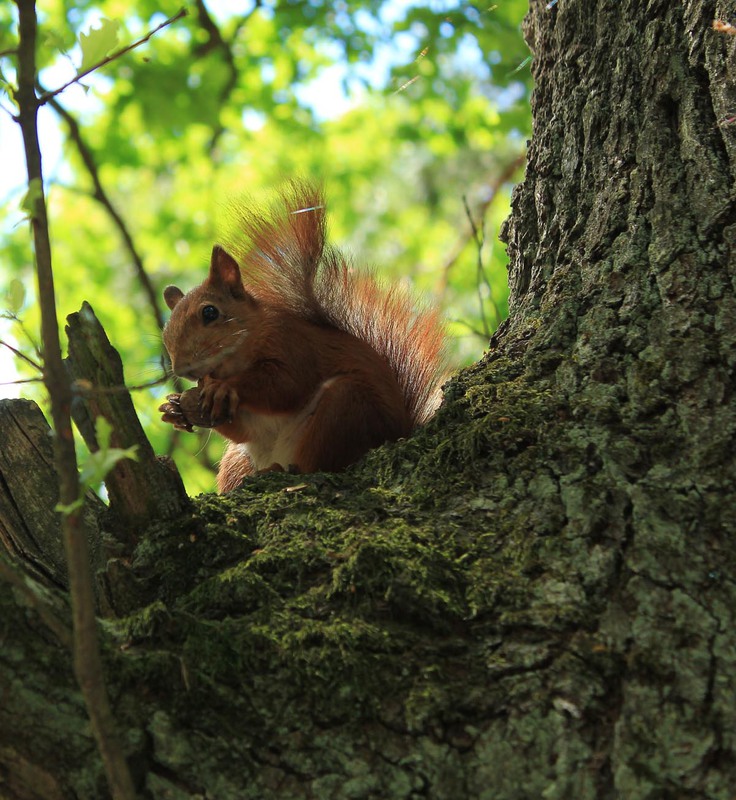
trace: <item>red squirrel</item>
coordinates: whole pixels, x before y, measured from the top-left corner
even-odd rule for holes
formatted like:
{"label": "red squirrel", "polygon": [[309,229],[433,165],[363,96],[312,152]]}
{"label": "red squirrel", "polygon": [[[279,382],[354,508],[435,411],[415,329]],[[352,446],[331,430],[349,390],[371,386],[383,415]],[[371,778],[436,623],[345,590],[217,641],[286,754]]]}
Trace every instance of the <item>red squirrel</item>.
{"label": "red squirrel", "polygon": [[401,286],[382,287],[372,276],[355,270],[338,250],[326,243],[325,206],[320,189],[294,182],[283,192],[278,203],[264,214],[238,207],[239,231],[247,237],[248,248],[238,253],[240,264],[220,246],[214,246],[207,280],[186,294],[174,286],[165,287],[164,298],[172,313],[162,335],[176,375],[198,381],[198,412],[186,412],[182,395],[170,395],[162,408],[163,420],[188,431],[193,423],[213,428],[230,442],[216,477],[220,493],[232,490],[248,475],[271,469],[294,469],[300,472],[341,471],[377,445],[403,437],[431,417],[440,401],[440,386],[446,371],[445,336],[436,310],[418,309]]}

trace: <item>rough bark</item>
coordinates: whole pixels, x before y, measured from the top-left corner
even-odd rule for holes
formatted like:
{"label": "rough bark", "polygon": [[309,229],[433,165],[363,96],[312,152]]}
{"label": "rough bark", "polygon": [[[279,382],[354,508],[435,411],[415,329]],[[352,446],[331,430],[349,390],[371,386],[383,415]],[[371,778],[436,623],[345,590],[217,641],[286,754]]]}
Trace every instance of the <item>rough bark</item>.
{"label": "rough bark", "polygon": [[[535,55],[535,126],[526,179],[517,192],[507,234],[511,255],[512,315],[484,360],[452,381],[439,416],[410,441],[381,448],[344,476],[259,476],[225,499],[206,495],[173,524],[151,525],[126,566],[140,606],[105,625],[110,690],[142,798],[292,798],[731,798],[736,780],[736,623],[735,431],[736,127],[726,122],[735,112],[736,39],[713,31],[710,23],[728,8],[704,1],[562,0],[551,8],[534,1],[526,24]],[[105,797],[101,773],[65,653],[10,585],[0,582],[0,793],[10,798]]]}
{"label": "rough bark", "polygon": [[[58,483],[54,466],[52,438],[48,424],[38,407],[30,401],[0,401],[0,510],[0,542],[5,550],[23,563],[30,574],[55,586],[68,588],[67,574],[62,537],[62,524],[55,507],[59,501]],[[103,505],[97,496],[90,492],[86,496],[85,524],[88,531],[90,552],[96,569],[104,566],[99,521],[103,513]]]}

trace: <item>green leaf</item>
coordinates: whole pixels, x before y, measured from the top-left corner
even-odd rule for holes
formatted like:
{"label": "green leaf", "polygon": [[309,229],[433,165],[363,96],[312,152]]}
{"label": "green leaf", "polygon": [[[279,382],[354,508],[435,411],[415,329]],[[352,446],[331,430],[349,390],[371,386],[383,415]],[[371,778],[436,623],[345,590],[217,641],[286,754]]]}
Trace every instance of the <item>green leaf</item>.
{"label": "green leaf", "polygon": [[56,511],[63,514],[65,516],[69,516],[82,506],[84,502],[84,497],[82,496],[70,504],[57,503],[54,509]]}
{"label": "green leaf", "polygon": [[99,449],[95,452],[89,454],[80,472],[80,479],[83,491],[94,486],[102,481],[118,462],[125,459],[137,460],[136,445],[126,449],[110,447],[110,441],[113,428],[103,416],[96,418],[96,433]]}
{"label": "green leaf", "polygon": [[40,178],[34,178],[29,182],[27,191],[20,203],[21,210],[25,212],[30,219],[35,219],[38,215],[39,204],[43,201],[43,195],[42,182]]}
{"label": "green leaf", "polygon": [[89,455],[80,473],[80,480],[85,490],[102,482],[110,471],[122,460],[126,459],[137,460],[136,450],[137,445],[127,449],[113,448],[98,451]]}
{"label": "green leaf", "polygon": [[64,54],[66,53],[66,43],[62,34],[55,30],[49,29],[44,32],[43,43],[44,48]]}
{"label": "green leaf", "polygon": [[118,43],[120,21],[101,18],[99,28],[90,27],[89,33],[80,33],[79,42],[82,52],[82,61],[78,70],[78,74],[84,73],[105,59]]}
{"label": "green leaf", "polygon": [[0,90],[7,95],[10,100],[17,105],[15,98],[15,86],[6,78],[1,69],[0,70]]}
{"label": "green leaf", "polygon": [[26,292],[25,285],[19,279],[12,279],[7,289],[5,294],[6,310],[15,316],[20,310],[25,302]]}
{"label": "green leaf", "polygon": [[137,460],[137,444],[127,449],[109,447],[113,428],[104,417],[98,416],[95,424],[97,441],[99,448],[95,453],[89,453],[80,471],[80,496],[74,502],[65,505],[58,503],[55,509],[65,515],[69,515],[81,507],[84,501],[84,496],[88,489],[92,488],[101,483],[118,462],[125,459]]}
{"label": "green leaf", "polygon": [[113,427],[106,418],[102,416],[98,416],[95,421],[95,431],[98,445],[101,450],[109,448]]}

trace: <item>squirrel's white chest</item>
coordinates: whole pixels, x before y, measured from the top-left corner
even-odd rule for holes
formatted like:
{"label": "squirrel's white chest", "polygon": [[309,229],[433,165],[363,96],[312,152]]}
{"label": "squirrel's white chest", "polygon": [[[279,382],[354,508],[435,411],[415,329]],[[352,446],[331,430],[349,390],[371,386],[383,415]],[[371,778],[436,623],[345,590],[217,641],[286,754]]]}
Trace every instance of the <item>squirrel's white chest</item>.
{"label": "squirrel's white chest", "polygon": [[267,469],[276,464],[280,464],[284,469],[288,469],[289,465],[296,463],[295,455],[300,439],[300,435],[305,419],[302,414],[277,416],[247,413],[247,425],[250,435],[249,440],[241,445],[248,455],[253,465],[254,471]]}
{"label": "squirrel's white chest", "polygon": [[304,429],[315,410],[326,389],[333,383],[334,379],[329,379],[321,384],[308,403],[296,413],[277,415],[259,414],[246,411],[239,411],[242,427],[248,431],[247,441],[240,445],[248,455],[255,471],[267,469],[278,463],[286,470],[289,466],[297,464],[296,454],[304,435]]}

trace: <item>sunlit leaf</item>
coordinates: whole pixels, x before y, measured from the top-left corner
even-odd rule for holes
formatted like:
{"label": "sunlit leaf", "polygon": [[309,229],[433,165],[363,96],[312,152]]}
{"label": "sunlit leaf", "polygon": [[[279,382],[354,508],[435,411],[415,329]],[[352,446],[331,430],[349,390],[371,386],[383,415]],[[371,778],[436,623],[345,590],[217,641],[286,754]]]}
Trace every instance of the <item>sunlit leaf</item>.
{"label": "sunlit leaf", "polygon": [[66,53],[66,41],[59,31],[52,29],[45,29],[43,36],[43,44],[44,48],[61,53]]}
{"label": "sunlit leaf", "polygon": [[83,491],[95,486],[103,481],[109,472],[122,460],[126,459],[137,460],[137,445],[126,449],[109,447],[113,428],[104,417],[98,416],[95,425],[97,441],[99,450],[88,454],[80,471],[80,481]]}
{"label": "sunlit leaf", "polygon": [[20,206],[21,210],[31,219],[37,218],[38,214],[39,204],[43,202],[43,194],[42,181],[38,178],[34,178],[29,182],[27,191],[21,201]]}
{"label": "sunlit leaf", "polygon": [[82,74],[105,59],[118,44],[120,21],[101,18],[99,28],[90,27],[89,33],[80,33],[79,42],[82,52],[82,60],[77,73]]}
{"label": "sunlit leaf", "polygon": [[0,91],[4,93],[13,103],[17,105],[15,99],[15,88],[11,82],[7,80],[1,69],[0,70]]}
{"label": "sunlit leaf", "polygon": [[24,305],[26,294],[25,284],[18,279],[12,279],[9,284],[5,294],[5,307],[7,311],[14,315],[18,313]]}
{"label": "sunlit leaf", "polygon": [[111,436],[114,429],[104,417],[98,416],[95,423],[96,436],[99,449],[95,452],[88,453],[80,470],[80,497],[71,504],[58,504],[56,510],[66,515],[70,514],[81,507],[86,492],[102,483],[111,470],[122,460],[126,459],[137,460],[137,445],[126,449],[110,447]]}

